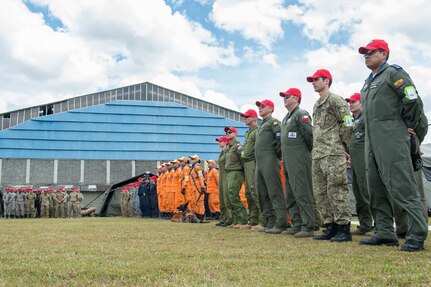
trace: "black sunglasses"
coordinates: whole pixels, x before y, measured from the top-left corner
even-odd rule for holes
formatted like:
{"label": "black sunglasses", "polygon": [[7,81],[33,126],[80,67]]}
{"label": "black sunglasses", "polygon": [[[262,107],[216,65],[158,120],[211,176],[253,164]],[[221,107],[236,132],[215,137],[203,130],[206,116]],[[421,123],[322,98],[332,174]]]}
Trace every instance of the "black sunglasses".
{"label": "black sunglasses", "polygon": [[367,56],[371,56],[377,52],[381,52],[384,50],[378,49],[374,50],[368,50],[362,55]]}
{"label": "black sunglasses", "polygon": [[227,131],[226,134],[231,134],[235,132],[232,131]]}

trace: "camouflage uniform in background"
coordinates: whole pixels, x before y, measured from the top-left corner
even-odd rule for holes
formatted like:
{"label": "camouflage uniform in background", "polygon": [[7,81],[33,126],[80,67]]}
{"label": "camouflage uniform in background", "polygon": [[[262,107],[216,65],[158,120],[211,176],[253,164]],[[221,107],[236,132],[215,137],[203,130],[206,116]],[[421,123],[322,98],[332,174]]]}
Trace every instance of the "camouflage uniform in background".
{"label": "camouflage uniform in background", "polygon": [[3,204],[4,206],[4,218],[6,218],[8,214],[9,204],[9,191],[7,190],[2,193]]}
{"label": "camouflage uniform in background", "polygon": [[40,199],[41,197],[41,217],[44,218],[48,218],[49,216],[50,209],[51,195],[46,191],[42,191],[41,194]]}
{"label": "camouflage uniform in background", "polygon": [[329,91],[327,96],[318,100],[314,105],[313,114],[314,121],[313,132],[312,168],[313,174],[313,182],[316,204],[321,213],[324,224],[332,224],[345,225],[350,224],[351,216],[347,176],[345,153],[349,142],[353,127],[352,120],[348,106],[343,98],[330,92]]}
{"label": "camouflage uniform in background", "polygon": [[70,208],[70,215],[69,217],[77,218],[78,216],[78,207],[77,203],[78,199],[78,193],[73,191],[72,191],[69,196],[70,200],[69,199],[71,207]]}
{"label": "camouflage uniform in background", "polygon": [[9,195],[9,204],[8,217],[10,218],[11,214],[14,217],[16,217],[16,198],[17,194],[15,192],[11,192]]}
{"label": "camouflage uniform in background", "polygon": [[27,195],[27,206],[28,210],[27,213],[29,218],[35,218],[36,213],[34,212],[36,211],[35,207],[36,195],[33,191],[34,190],[29,190],[29,192]]}
{"label": "camouflage uniform in background", "polygon": [[20,189],[16,195],[16,217],[21,218],[23,218],[25,214],[25,194]]}
{"label": "camouflage uniform in background", "polygon": [[55,211],[58,207],[57,208],[56,194],[59,192],[50,191],[46,191],[49,195],[50,202],[49,205],[49,217],[52,218],[56,217],[55,215]]}
{"label": "camouflage uniform in background", "polygon": [[77,193],[78,193],[77,208],[78,214],[77,212],[77,217],[80,217],[81,213],[80,214],[81,210],[81,205],[84,199],[84,197],[82,193],[78,190]]}

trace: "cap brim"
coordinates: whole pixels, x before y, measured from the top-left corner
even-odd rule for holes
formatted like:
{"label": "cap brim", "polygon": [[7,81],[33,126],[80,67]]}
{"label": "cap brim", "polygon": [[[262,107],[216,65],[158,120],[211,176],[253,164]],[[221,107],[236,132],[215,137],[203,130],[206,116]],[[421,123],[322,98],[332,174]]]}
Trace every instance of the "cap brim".
{"label": "cap brim", "polygon": [[358,50],[358,51],[360,54],[364,54],[368,51],[370,50],[373,51],[379,49],[379,48],[372,46],[362,46],[364,47],[360,47]]}
{"label": "cap brim", "polygon": [[284,92],[280,92],[279,95],[282,97],[284,97],[288,95],[288,94]]}
{"label": "cap brim", "polygon": [[311,77],[307,77],[307,82],[313,82],[313,80],[317,77],[309,76]]}
{"label": "cap brim", "polygon": [[261,102],[260,101],[256,101],[256,103],[255,103],[258,108],[261,104]]}

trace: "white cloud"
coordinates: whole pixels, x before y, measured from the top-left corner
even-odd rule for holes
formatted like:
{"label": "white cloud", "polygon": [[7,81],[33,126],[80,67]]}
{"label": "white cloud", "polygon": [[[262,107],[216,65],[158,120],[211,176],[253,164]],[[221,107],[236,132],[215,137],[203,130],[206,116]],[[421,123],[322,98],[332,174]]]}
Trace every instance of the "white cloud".
{"label": "white cloud", "polygon": [[161,1],[151,0],[145,1],[129,0],[126,5],[121,0],[73,1],[34,0],[35,5],[46,5],[54,16],[60,19],[67,29],[63,31],[55,31],[44,23],[43,15],[30,12],[21,1],[0,1],[0,29],[3,31],[0,36],[0,81],[2,85],[0,96],[3,100],[0,111],[4,111],[40,103],[48,98],[55,100],[117,86],[121,84],[131,84],[148,80],[150,76],[168,74],[175,71],[196,72],[201,68],[223,65],[231,66],[239,64],[239,60],[235,55],[233,42],[225,46],[219,43],[212,33],[180,13],[172,13],[171,8]]}
{"label": "white cloud", "polygon": [[265,63],[271,65],[274,69],[278,69],[279,67],[279,65],[277,63],[277,55],[271,53],[263,56],[263,63]]}
{"label": "white cloud", "polygon": [[282,0],[239,0],[235,1],[225,0],[216,0],[213,4],[213,8],[210,17],[217,27],[225,30],[229,32],[239,32],[246,39],[250,39],[255,41],[264,47],[268,49],[278,38],[283,37],[283,31],[281,25],[282,21],[286,19],[287,15]]}

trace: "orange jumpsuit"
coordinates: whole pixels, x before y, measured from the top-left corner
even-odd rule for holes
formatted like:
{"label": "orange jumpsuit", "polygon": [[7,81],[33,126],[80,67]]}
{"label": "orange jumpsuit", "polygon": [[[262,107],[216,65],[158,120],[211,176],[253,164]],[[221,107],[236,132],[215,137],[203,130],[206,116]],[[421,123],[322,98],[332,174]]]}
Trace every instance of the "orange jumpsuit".
{"label": "orange jumpsuit", "polygon": [[220,212],[220,205],[218,189],[219,184],[218,182],[218,178],[219,174],[217,169],[215,168],[210,168],[210,169],[207,175],[207,184],[208,202],[209,208],[211,213],[215,213]]}
{"label": "orange jumpsuit", "polygon": [[172,193],[173,197],[172,201],[173,211],[177,211],[178,207],[184,203],[184,197],[181,193],[182,183],[182,169],[181,167],[177,167],[174,171],[172,181]]}
{"label": "orange jumpsuit", "polygon": [[175,169],[173,168],[171,168],[168,173],[167,177],[166,186],[166,209],[167,211],[166,212],[170,213],[175,211],[174,206],[174,199],[173,184],[173,180]]}
{"label": "orange jumpsuit", "polygon": [[248,205],[246,196],[245,195],[245,189],[246,185],[245,180],[241,186],[240,192],[239,196],[240,194],[240,199],[242,203],[246,210],[247,208],[248,210]]}
{"label": "orange jumpsuit", "polygon": [[161,213],[165,213],[166,211],[165,201],[166,195],[165,191],[167,171],[163,171],[160,175],[158,179],[158,183],[157,187],[158,193],[158,200],[159,210]]}
{"label": "orange jumpsuit", "polygon": [[204,195],[200,193],[202,187],[204,187],[204,179],[203,170],[200,164],[196,163],[190,170],[189,180],[190,190],[191,190],[190,195],[190,201],[188,207],[192,210],[199,215],[204,215],[205,213],[204,199]]}

